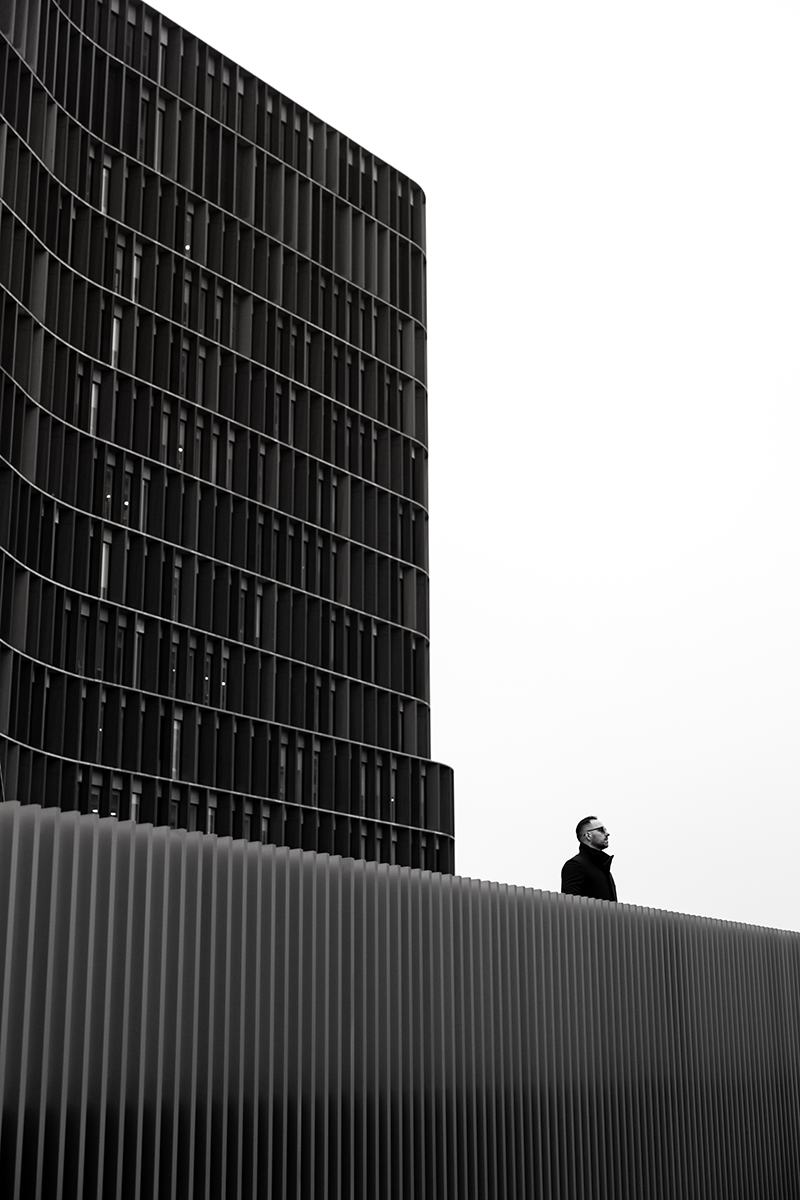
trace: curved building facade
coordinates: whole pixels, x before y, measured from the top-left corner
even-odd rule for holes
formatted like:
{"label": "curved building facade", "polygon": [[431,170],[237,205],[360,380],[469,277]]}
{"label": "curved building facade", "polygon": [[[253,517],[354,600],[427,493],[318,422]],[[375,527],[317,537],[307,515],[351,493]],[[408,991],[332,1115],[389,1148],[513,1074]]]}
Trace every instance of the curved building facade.
{"label": "curved building facade", "polygon": [[0,0],[2,111],[0,146],[0,757],[4,797],[447,872],[453,869],[453,786],[451,769],[430,761],[426,437],[424,196],[416,184],[145,5],[112,0]]}

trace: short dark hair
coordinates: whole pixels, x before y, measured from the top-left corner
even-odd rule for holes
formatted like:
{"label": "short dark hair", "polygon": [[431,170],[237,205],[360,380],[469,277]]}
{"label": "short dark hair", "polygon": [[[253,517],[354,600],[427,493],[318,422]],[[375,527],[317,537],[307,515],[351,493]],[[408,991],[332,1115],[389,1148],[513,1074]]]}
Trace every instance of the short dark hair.
{"label": "short dark hair", "polygon": [[598,819],[596,815],[593,815],[582,818],[578,823],[576,827],[576,836],[579,841],[583,830],[593,821]]}

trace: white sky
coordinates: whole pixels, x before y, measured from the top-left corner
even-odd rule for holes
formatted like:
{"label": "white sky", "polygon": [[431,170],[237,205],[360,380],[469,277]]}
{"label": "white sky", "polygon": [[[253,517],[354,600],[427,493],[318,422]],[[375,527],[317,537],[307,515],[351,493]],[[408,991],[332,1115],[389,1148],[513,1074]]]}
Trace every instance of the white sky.
{"label": "white sky", "polygon": [[427,194],[428,250],[433,756],[455,767],[458,873],[557,891],[578,818],[596,812],[609,826],[620,900],[789,929],[800,929],[800,543],[800,8],[789,0],[569,0],[484,6],[411,0],[399,6],[360,2],[279,4],[162,0],[160,10],[416,180]]}

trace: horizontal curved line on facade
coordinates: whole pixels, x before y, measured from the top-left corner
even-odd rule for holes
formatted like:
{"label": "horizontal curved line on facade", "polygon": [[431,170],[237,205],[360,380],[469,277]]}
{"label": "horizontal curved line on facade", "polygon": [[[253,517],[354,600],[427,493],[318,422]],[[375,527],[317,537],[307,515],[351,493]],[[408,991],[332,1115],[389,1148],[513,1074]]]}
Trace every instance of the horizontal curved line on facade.
{"label": "horizontal curved line on facade", "polygon": [[[183,331],[179,337],[189,335],[201,341],[207,341],[212,349],[218,349],[220,353],[230,355],[267,372],[288,385],[321,397],[338,406],[342,412],[354,414],[415,445],[428,457],[428,445],[418,437],[383,421],[378,417],[356,408],[346,402],[259,360],[251,358],[223,343],[216,342],[188,326],[184,326],[154,310],[148,308],[113,290],[78,271],[44,243],[14,208],[0,201],[25,230],[28,235],[44,248],[45,252],[76,279],[90,287],[107,294],[111,299],[112,305],[104,304],[104,311],[110,311],[114,305],[122,303],[137,312],[141,312],[168,327],[173,331]],[[1,288],[40,328],[56,340],[89,360],[134,380],[142,385],[151,387],[180,402],[191,404],[206,412],[215,412],[199,404],[192,398],[170,390],[166,387],[114,366],[111,362],[92,356],[89,352],[69,341],[44,321],[8,286],[2,283]],[[411,386],[423,388],[427,402],[427,388],[424,383],[392,364],[368,354],[353,345],[356,353],[399,375],[403,375]],[[311,325],[325,337],[340,341],[345,347],[350,345],[321,327]],[[234,417],[225,417],[229,421],[252,432],[251,426],[244,426]],[[290,313],[271,302],[265,302],[278,311]],[[295,449],[290,443],[283,443],[279,437],[271,439]],[[340,468],[344,473],[353,474],[348,469]],[[177,336],[172,336],[173,345],[177,340]],[[393,490],[377,483],[387,491]],[[405,496],[422,507],[419,502]],[[306,318],[297,318],[303,322]]]}
{"label": "horizontal curved line on facade", "polygon": [[[87,127],[55,98],[37,74],[31,70],[31,75],[61,113],[99,147],[104,147],[157,178],[182,191],[189,197],[211,210],[216,210],[226,218],[249,230],[253,230],[271,242],[288,250],[310,264],[315,265],[327,272],[335,279],[361,293],[385,305],[393,311],[416,323],[427,333],[427,323],[417,316],[386,299],[338,271],[307,255],[290,243],[275,237],[260,226],[253,224],[217,203],[207,200],[203,195],[186,186],[177,179],[164,174],[146,162],[133,157],[116,145],[106,142]],[[108,218],[132,233],[142,237],[153,245],[186,260],[194,266],[203,266],[199,259],[193,258],[178,246],[170,246],[155,239],[107,212],[103,212],[77,193],[73,191],[63,179],[47,166],[32,145],[16,126],[9,121],[8,126],[28,151],[40,164],[49,177],[57,182],[65,191],[88,209],[99,216]],[[358,208],[309,176],[306,176],[312,183],[353,209]],[[269,299],[261,293],[249,292],[233,278],[221,275],[220,278],[238,287],[247,294],[266,300]],[[409,241],[405,236],[388,226],[382,225],[388,232]],[[414,247],[426,258],[425,252],[417,243],[411,242]],[[348,342],[344,339],[340,339],[344,345],[356,348],[354,343]],[[285,310],[303,321],[308,319],[299,316],[290,309]],[[275,159],[283,166],[288,166],[281,159]],[[17,52],[11,43],[7,43],[16,54]],[[364,214],[373,219],[372,214]],[[376,224],[383,224],[376,220]],[[322,329],[325,327],[313,326]],[[275,158],[274,154],[269,156]]]}
{"label": "horizontal curved line on facade", "polygon": [[[149,87],[153,87],[214,123],[222,131],[226,131],[267,155],[276,162],[315,184],[335,198],[342,201],[357,211],[369,217],[388,231],[408,242],[426,256],[425,246],[411,237],[343,196],[312,176],[287,161],[252,139],[233,126],[224,124],[220,119],[144,73],[137,67],[120,58],[105,46],[97,41],[78,24],[57,0],[48,0],[80,37],[127,71],[138,76]],[[141,12],[148,6],[169,28],[177,30],[181,35],[187,35],[218,58],[228,63],[243,76],[263,85],[280,102],[285,100],[321,125],[326,131],[330,130],[346,141],[349,147],[362,151],[387,168],[416,189],[426,205],[426,192],[415,180],[360,144],[355,142],[340,130],[324,121],[302,105],[280,92],[264,80],[188,30],[160,11],[143,3],[138,5]],[[113,145],[103,142],[83,125],[79,118],[58,102],[42,79],[5,34],[0,34],[29,70],[32,76],[63,112],[104,145]],[[170,177],[149,168],[165,179]],[[257,225],[248,226],[258,229]]]}
{"label": "horizontal curved line on facade", "polygon": [[[136,238],[147,242],[163,252],[184,260],[192,266],[206,270],[209,276],[229,284],[246,295],[262,301],[278,311],[285,313],[302,322],[311,329],[322,333],[338,342],[342,346],[393,370],[413,384],[423,388],[427,394],[427,383],[400,366],[366,351],[355,343],[299,314],[290,308],[275,303],[264,293],[249,291],[235,279],[214,271],[177,248],[161,242],[108,212],[103,212],[75,192],[47,166],[30,144],[11,126],[15,136],[51,179],[79,204],[88,211],[129,233]],[[286,248],[293,254],[344,282],[346,286],[377,300],[388,308],[414,322],[427,335],[427,327],[420,319],[354,283],[325,265],[310,258],[287,243],[260,231],[267,240],[282,248]],[[40,238],[17,209],[3,200],[3,204],[30,233],[33,238],[55,259],[79,278],[112,295],[120,298],[120,293],[114,292],[104,284],[82,274],[70,263],[64,261],[56,250]],[[211,344],[261,366],[267,365],[247,356],[222,342],[216,342],[206,334],[201,334],[188,326],[181,326],[172,317],[162,314],[157,310],[147,309],[136,301],[135,306],[178,328],[188,330]],[[127,155],[123,155],[126,160],[147,170],[151,168]],[[179,189],[194,197],[199,195],[177,183]],[[212,208],[218,207],[200,197],[200,204]],[[224,215],[236,221],[240,219],[220,208]],[[87,135],[102,145],[106,145],[87,131]],[[135,304],[129,297],[121,296],[129,304]],[[274,368],[276,374],[283,374]]]}
{"label": "horizontal curved line on facade", "polygon": [[[0,639],[0,645],[39,668],[73,680],[116,689],[129,695],[154,698],[169,704],[222,713],[267,725],[276,725],[351,744],[376,748],[426,761],[423,756],[397,750],[378,742],[365,742],[303,726],[295,726],[290,723],[274,721],[243,710],[212,705],[191,699],[136,687],[100,676],[79,674],[71,669],[47,662],[5,640]],[[376,683],[351,676],[276,652],[269,651],[191,626],[181,626],[197,634],[206,634],[220,643],[247,647],[263,656],[290,663],[316,675],[335,677],[334,682],[347,682],[386,696],[415,703],[430,714],[430,702],[411,694],[396,691]],[[142,616],[141,610],[132,610],[108,601],[97,601],[98,604],[113,608],[124,609],[126,615]],[[161,618],[162,623],[169,626],[181,624]]]}
{"label": "horizontal curved line on facade", "polygon": [[[43,574],[36,568],[29,567],[6,548],[0,546],[0,554],[9,560],[19,569],[38,578],[48,585],[61,590],[85,601],[121,611],[126,615],[153,620],[170,627],[178,627],[190,633],[206,636],[232,647],[242,647],[260,655],[282,661],[333,677],[338,681],[351,682],[405,700],[412,701],[430,711],[430,701],[410,693],[401,692],[367,680],[315,664],[306,659],[300,659],[219,633],[200,626],[187,624],[144,609],[135,609],[124,603],[85,592]],[[86,675],[80,675],[66,668],[62,668],[39,659],[9,642],[0,642],[36,663],[74,678],[106,683],[110,686],[124,687],[112,681]],[[429,637],[414,630],[364,613],[368,617],[414,637],[430,648]],[[351,609],[313,593],[303,593],[336,607],[340,611],[361,615],[360,610]],[[208,708],[215,707],[187,700],[182,702]],[[138,689],[143,694],[162,696],[161,693],[151,693]],[[230,709],[219,709],[225,712],[235,712]],[[171,700],[177,698],[161,696]],[[278,581],[266,580],[272,584]]]}
{"label": "horizontal curved line on facade", "polygon": [[[9,372],[0,367],[0,374],[9,380],[29,402],[50,419],[94,442],[107,448],[113,452],[139,459],[150,466],[180,478],[196,481],[217,493],[237,498],[242,500],[267,514],[280,515],[320,534],[324,534],[377,554],[384,559],[412,568],[428,579],[430,574],[427,568],[410,559],[404,559],[372,544],[301,517],[292,511],[278,507],[274,508],[245,494],[211,482],[202,476],[182,470],[161,459],[157,459],[117,442],[111,442],[66,420],[43,405]],[[23,474],[19,468],[9,460],[0,455],[0,463],[4,463],[20,478],[43,495],[69,509],[105,522],[112,526],[142,535],[197,555],[210,561],[224,561],[177,543],[171,543],[165,538],[129,526],[81,508],[53,493],[44,491],[36,481]],[[420,511],[424,517],[430,517],[426,507],[400,493],[393,492],[351,472],[342,470],[341,474],[399,499]],[[264,439],[278,444],[297,454],[302,455],[323,466],[334,467],[327,460],[321,459],[271,437],[263,433]],[[223,421],[230,421],[227,417],[201,407],[190,401],[198,411],[216,416]],[[249,428],[240,426],[247,432],[253,433]],[[236,565],[231,562],[224,565]],[[93,361],[87,357],[87,362]],[[286,586],[295,586],[287,583]]]}
{"label": "horizontal curved line on facade", "polygon": [[[192,399],[97,359],[67,340],[40,321],[30,308],[1,283],[0,293],[5,292],[30,320],[55,341],[85,360],[87,364],[98,364],[116,375],[130,380],[141,387],[160,393],[166,398],[225,422],[246,434],[304,457],[318,466],[328,467],[342,476],[368,485],[377,491],[396,498],[429,517],[428,507],[414,497],[339,465],[334,461],[320,457],[301,447],[248,425],[216,409],[210,409]],[[163,460],[151,456],[117,442],[111,442],[97,434],[91,434],[80,426],[68,421],[43,404],[25,388],[10,371],[0,368],[2,372],[24,395],[29,401],[53,420],[115,450],[121,450],[152,464],[178,474],[185,478],[197,479],[220,492],[245,499],[261,507],[270,507],[242,492],[237,492],[218,483],[213,483],[201,476],[182,470]],[[358,410],[353,409],[336,399],[287,377],[281,376],[297,388],[340,406],[345,412],[358,414],[361,418],[381,426],[392,434],[416,442],[425,458],[429,457],[427,447],[416,439]],[[306,522],[310,527],[314,523],[298,517],[294,513],[279,508],[273,510]],[[324,525],[314,527],[325,530]]]}
{"label": "horizontal curved line on facade", "polygon": [[[202,788],[213,793],[226,793],[232,796],[283,805],[299,811],[309,809],[330,815],[343,817],[386,827],[433,834],[452,843],[456,835],[429,826],[411,825],[397,821],[363,815],[342,809],[331,809],[320,805],[300,804],[288,800],[253,792],[249,793],[176,777],[156,775],[146,771],[128,769],[52,753],[20,741],[6,733],[0,732],[0,738],[19,747],[24,750],[91,770],[109,772],[162,782],[169,787]],[[448,771],[452,769],[429,759],[421,759],[422,764],[433,766]],[[398,758],[414,759],[415,756],[392,751],[391,754]],[[279,729],[294,729],[295,727],[283,725],[274,725]],[[353,742],[344,743],[356,747],[362,744]],[[305,734],[309,732],[301,729],[297,731]],[[498,884],[498,887],[515,886]],[[364,749],[376,749],[368,745]],[[330,735],[321,735],[327,739]],[[285,847],[292,850],[297,847]],[[164,828],[156,825],[155,828]]]}
{"label": "horizontal curved line on facade", "polygon": [[[405,700],[412,701],[430,712],[430,701],[410,693],[405,693],[368,680],[316,664],[306,659],[300,659],[219,633],[200,626],[187,624],[144,609],[134,609],[125,603],[87,593],[42,574],[38,569],[29,567],[20,560],[9,550],[3,548],[0,552],[19,569],[38,578],[46,584],[83,600],[88,603],[115,609],[127,615],[151,620],[172,628],[177,627],[188,632],[211,638],[221,644],[248,649],[259,656],[287,662],[307,670],[333,677],[338,681],[348,682]],[[80,679],[98,682],[97,676],[83,675],[47,662],[8,642],[9,648],[43,667]],[[429,638],[406,627],[384,621],[399,630],[419,639],[429,649]],[[321,598],[342,612],[346,607]],[[110,680],[100,679],[111,686],[126,686]],[[215,707],[194,701],[184,700],[200,707]],[[149,693],[138,689],[142,694],[163,695],[160,693]],[[237,712],[231,709],[221,709],[218,711]],[[253,716],[245,712],[237,715]]]}
{"label": "horizontal curved line on facade", "polygon": [[[273,583],[292,592],[331,603],[342,609],[362,617],[369,617],[389,626],[409,632],[429,642],[429,635],[411,626],[405,625],[364,609],[340,602],[321,593],[308,591],[290,583],[257,573],[232,561],[223,560],[178,543],[170,542],[165,538],[112,521],[92,512],[78,508],[69,502],[43,490],[26,476],[10,461],[0,455],[0,464],[4,464],[28,487],[62,507],[99,523],[162,545],[198,560],[238,571],[253,579]],[[394,562],[399,562],[417,572],[429,581],[429,573],[424,569],[338,534],[332,534],[345,545],[351,544]],[[37,567],[33,567],[16,558],[9,548],[3,548],[3,552],[25,569],[51,582],[58,583],[50,577],[43,575]],[[67,584],[56,584],[92,599],[101,599],[92,593],[83,593]],[[283,514],[303,526],[302,520],[289,514]],[[332,533],[323,529],[324,533]]]}
{"label": "horizontal curved line on facade", "polygon": [[[190,626],[162,617],[155,617],[144,610],[131,609],[126,605],[89,596],[90,601],[99,605],[120,610],[123,614],[149,618],[171,628],[177,626],[194,634],[207,636],[223,645],[241,646],[262,656],[285,662],[313,673],[330,677],[336,682],[345,682],[405,701],[412,702],[430,713],[430,701],[410,693],[405,693],[368,680],[353,676],[275,651],[269,650],[194,626]],[[95,675],[85,675],[42,659],[8,641],[0,639],[0,645],[41,668],[80,681],[112,687],[133,695],[150,696],[172,703],[239,716],[269,724],[276,723],[243,710],[217,706],[190,699],[147,690]],[[39,575],[53,586],[77,596],[86,595]],[[339,736],[288,724],[289,728],[304,729],[317,735],[334,738]],[[349,738],[338,738],[349,743],[358,744],[356,740]],[[376,746],[380,744],[364,742],[363,745]],[[422,757],[414,754],[406,756],[413,758]],[[10,558],[14,557],[4,551],[0,551]]]}
{"label": "horizontal curved line on facade", "polygon": [[[137,312],[141,312],[164,324],[172,331],[183,331],[176,336],[182,337],[188,335],[208,344],[211,348],[269,372],[277,378],[296,388],[304,389],[340,406],[343,412],[354,413],[417,445],[424,454],[428,454],[427,444],[420,438],[390,424],[349,404],[335,396],[329,395],[265,362],[252,358],[224,343],[217,342],[189,326],[182,326],[172,318],[138,303],[75,269],[73,265],[65,260],[36,234],[25,218],[4,201],[0,201],[27,233],[44,251],[77,280],[104,293],[115,304],[123,304]],[[196,401],[126,371],[121,371],[110,362],[92,356],[86,351],[70,342],[41,319],[7,285],[2,285],[4,291],[44,330],[63,344],[91,360],[149,386],[154,386],[167,395],[183,402],[196,404]],[[296,318],[312,329],[350,349],[399,376],[403,376],[408,384],[415,388],[419,387],[424,391],[426,402],[428,390],[426,383],[392,363],[365,352],[361,348],[303,317]],[[278,312],[295,316],[290,309],[286,309],[261,296],[265,303]],[[108,223],[121,224],[112,217]],[[104,311],[111,311],[110,306],[104,304]],[[167,248],[166,252],[172,254],[176,252]],[[128,231],[133,227],[123,226]],[[97,213],[103,218],[107,214]]]}
{"label": "horizontal curved line on facade", "polygon": [[[85,360],[87,364],[98,364],[119,376],[130,380],[144,388],[148,388],[203,414],[207,414],[267,443],[272,443],[323,467],[327,467],[352,480],[366,484],[378,491],[402,501],[429,518],[429,510],[424,503],[406,494],[393,489],[281,439],[245,424],[226,414],[199,404],[195,401],[97,359],[66,340],[48,326],[44,325],[34,313],[4,285],[0,283],[0,293],[5,292],[30,320],[55,341]],[[195,479],[219,492],[246,500],[250,503],[280,513],[318,529],[372,549],[376,548],[300,517],[290,511],[272,507],[247,495],[178,468],[167,462],[117,442],[111,442],[68,421],[43,404],[6,368],[0,366],[0,371],[25,397],[28,401],[51,419],[83,435],[116,451],[122,451],[181,477]],[[301,383],[300,388],[329,401],[342,403]],[[425,569],[408,560],[400,560],[421,570]],[[419,442],[426,459],[429,451]],[[400,432],[389,426],[383,426],[396,434]],[[346,412],[359,412],[344,405]],[[387,553],[388,558],[398,557]],[[373,421],[367,414],[366,420]]]}
{"label": "horizontal curved line on facade", "polygon": [[[329,604],[344,614],[352,614],[360,619],[365,617],[386,626],[409,634],[417,638],[426,645],[430,646],[430,635],[421,632],[415,628],[341,602],[318,593],[305,591],[289,583],[253,572],[232,563],[228,563],[166,541],[126,526],[117,526],[122,530],[153,542],[161,542],[165,545],[178,550],[181,554],[225,567],[245,575],[254,580],[272,584],[287,591]],[[177,620],[170,619],[146,609],[133,609],[123,602],[114,601],[61,582],[53,577],[45,574],[37,567],[32,566],[17,557],[9,547],[0,547],[0,551],[18,567],[45,582],[89,601],[116,607],[190,630],[194,629],[229,642],[233,645],[242,645],[258,650],[263,649],[248,642],[244,642]],[[72,508],[74,511],[91,518],[101,524],[106,523],[104,518],[85,513],[81,510]],[[24,476],[20,476],[28,486],[34,486]],[[72,507],[64,503],[63,508]],[[0,458],[0,463],[8,461]]]}

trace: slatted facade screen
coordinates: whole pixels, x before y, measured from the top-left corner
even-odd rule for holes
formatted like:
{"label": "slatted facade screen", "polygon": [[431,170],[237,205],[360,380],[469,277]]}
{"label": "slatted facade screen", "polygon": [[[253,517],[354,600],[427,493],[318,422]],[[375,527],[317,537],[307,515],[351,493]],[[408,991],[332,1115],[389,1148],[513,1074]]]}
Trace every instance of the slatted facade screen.
{"label": "slatted facade screen", "polygon": [[800,937],[795,934],[569,897],[152,826],[8,803],[0,806],[0,964],[2,968],[0,1191],[3,1197],[271,1197],[522,1200],[658,1200],[788,1200],[800,1196],[798,1108]]}
{"label": "slatted facade screen", "polygon": [[0,0],[0,771],[4,798],[90,813],[443,872],[453,870],[453,772],[430,757],[425,195],[413,180],[140,0]]}

